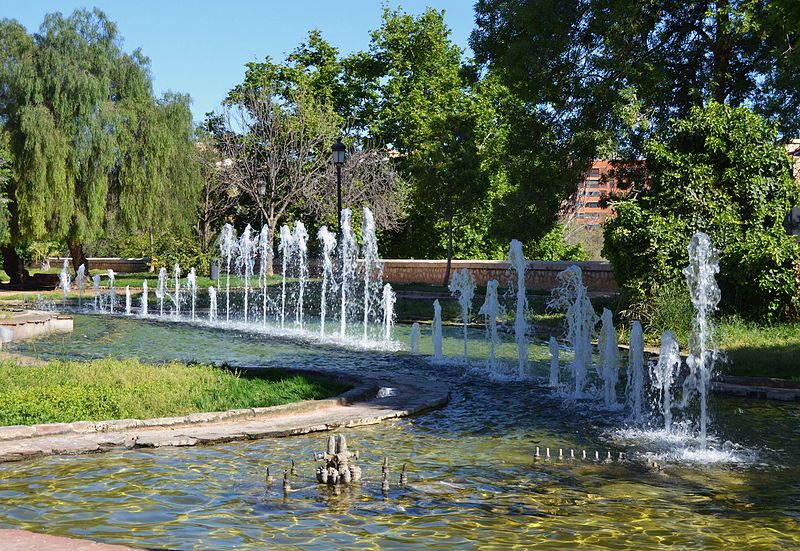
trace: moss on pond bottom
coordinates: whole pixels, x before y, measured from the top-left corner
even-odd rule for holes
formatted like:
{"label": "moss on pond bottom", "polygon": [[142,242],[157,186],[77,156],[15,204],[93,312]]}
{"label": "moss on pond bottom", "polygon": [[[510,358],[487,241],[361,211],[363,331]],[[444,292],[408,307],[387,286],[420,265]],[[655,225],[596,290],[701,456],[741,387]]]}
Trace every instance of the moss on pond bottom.
{"label": "moss on pond bottom", "polygon": [[19,366],[8,362],[0,363],[0,426],[10,425],[134,418],[177,416],[195,412],[270,406],[305,400],[331,397],[347,390],[348,385],[274,369],[244,374],[211,366],[179,363],[147,364],[134,360],[119,360],[107,358],[85,362],[53,361],[41,366]]}

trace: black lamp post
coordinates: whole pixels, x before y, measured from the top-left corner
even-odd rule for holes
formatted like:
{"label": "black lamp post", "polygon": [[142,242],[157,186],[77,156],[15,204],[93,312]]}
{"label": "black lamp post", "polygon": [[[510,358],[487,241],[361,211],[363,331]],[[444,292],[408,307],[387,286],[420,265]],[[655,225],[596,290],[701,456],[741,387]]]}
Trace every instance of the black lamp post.
{"label": "black lamp post", "polygon": [[341,172],[341,168],[345,161],[346,157],[346,150],[345,146],[342,142],[342,138],[338,137],[335,144],[333,144],[332,149],[333,162],[336,167],[337,173],[337,217],[338,222],[337,241],[341,244],[342,234],[341,214],[342,208]]}

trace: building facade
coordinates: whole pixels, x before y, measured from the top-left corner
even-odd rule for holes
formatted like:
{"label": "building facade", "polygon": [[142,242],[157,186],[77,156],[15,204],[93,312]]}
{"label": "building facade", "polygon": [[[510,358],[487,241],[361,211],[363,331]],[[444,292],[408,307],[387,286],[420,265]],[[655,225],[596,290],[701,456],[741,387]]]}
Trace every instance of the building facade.
{"label": "building facade", "polygon": [[612,213],[611,207],[601,207],[601,198],[610,196],[608,195],[625,191],[618,188],[611,161],[605,160],[594,160],[583,181],[579,184],[574,200],[565,205],[563,217],[565,221],[593,230],[601,228],[603,223]]}

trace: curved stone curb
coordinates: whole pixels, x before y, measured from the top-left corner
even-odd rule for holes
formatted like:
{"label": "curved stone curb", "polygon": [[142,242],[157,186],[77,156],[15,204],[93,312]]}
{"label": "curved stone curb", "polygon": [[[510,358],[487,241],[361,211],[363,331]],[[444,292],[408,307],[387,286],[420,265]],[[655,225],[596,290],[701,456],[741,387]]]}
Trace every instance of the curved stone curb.
{"label": "curved stone curb", "polygon": [[[741,397],[767,399],[777,401],[800,401],[800,383],[790,380],[762,377],[737,376],[718,374],[712,379],[710,390],[715,393]],[[645,355],[657,359],[659,354],[658,350],[654,348],[645,348]],[[681,354],[681,367],[684,368],[687,356],[686,354]],[[626,345],[620,345],[619,348],[627,352],[630,348]]]}
{"label": "curved stone curb", "polygon": [[[424,379],[393,374],[372,374],[358,379],[360,385],[336,398],[271,407],[223,412],[194,414],[183,417],[145,420],[122,420],[110,422],[57,424],[7,428],[7,435],[19,430],[19,437],[0,440],[0,463],[50,455],[94,453],[123,448],[127,449],[149,447],[188,446],[273,437],[284,437],[312,432],[379,423],[383,420],[411,415],[446,404],[449,398],[449,389],[441,383]],[[342,378],[342,373],[304,371],[312,373]]]}
{"label": "curved stone curb", "polygon": [[735,396],[766,399],[780,401],[800,401],[800,384],[793,381],[761,377],[750,377],[721,375],[712,380],[711,387],[713,391]]}
{"label": "curved stone curb", "polygon": [[[334,398],[297,402],[267,407],[239,409],[214,412],[199,412],[183,416],[143,419],[126,419],[95,421],[80,421],[68,423],[54,423],[30,425],[19,425],[0,427],[0,442],[45,436],[66,435],[78,435],[122,431],[140,428],[174,427],[222,421],[238,421],[258,418],[265,415],[273,415],[281,413],[292,414],[314,411],[335,405],[347,405],[355,401],[369,397],[379,390],[371,383],[365,383],[352,377],[312,370],[284,369],[283,371],[290,374],[295,373],[314,376],[323,376],[336,382],[357,385],[350,390]],[[257,372],[257,367],[251,366],[237,369],[241,372]]]}
{"label": "curved stone curb", "polygon": [[7,551],[51,551],[55,550],[66,551],[130,551],[136,548],[124,546],[100,543],[88,540],[42,534],[18,529],[0,529],[0,549]]}

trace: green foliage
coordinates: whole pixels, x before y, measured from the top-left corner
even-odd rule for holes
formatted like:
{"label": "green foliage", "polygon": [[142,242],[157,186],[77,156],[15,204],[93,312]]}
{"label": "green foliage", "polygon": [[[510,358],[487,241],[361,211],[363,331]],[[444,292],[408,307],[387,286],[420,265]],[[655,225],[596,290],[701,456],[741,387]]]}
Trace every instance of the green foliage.
{"label": "green foliage", "polygon": [[681,269],[687,264],[687,248],[691,235],[699,230],[707,233],[720,253],[720,272],[718,280],[722,293],[722,307],[748,318],[775,318],[784,315],[797,299],[796,263],[800,257],[800,249],[794,239],[786,233],[782,225],[785,214],[798,200],[798,188],[789,175],[789,160],[783,148],[776,144],[777,128],[746,109],[712,103],[704,108],[694,108],[689,117],[675,122],[663,140],[653,140],[647,144],[648,181],[645,187],[613,202],[617,216],[606,221],[604,255],[613,263],[616,280],[640,299],[655,296],[655,286],[682,281]]}
{"label": "green foliage", "polygon": [[175,263],[179,263],[185,275],[193,266],[198,274],[209,274],[210,264],[214,251],[203,252],[201,247],[197,240],[192,238],[181,238],[171,235],[165,235],[155,241],[155,253],[151,259],[151,265],[156,271],[163,267],[171,270]]}
{"label": "green foliage", "polygon": [[781,132],[793,136],[800,128],[797,79],[800,68],[800,18],[795,0],[698,0],[687,2],[624,0],[530,0],[518,3],[501,0],[479,0],[476,4],[476,26],[471,42],[478,60],[489,64],[527,105],[551,122],[553,130],[590,142],[596,151],[625,150],[637,157],[646,139],[668,129],[670,119],[687,117],[691,108],[711,100],[736,106],[749,105],[764,117],[781,119]]}
{"label": "green foliage", "polygon": [[647,342],[657,345],[662,334],[668,330],[673,332],[679,343],[688,344],[691,330],[691,321],[694,315],[694,309],[684,283],[680,281],[673,281],[662,285],[654,284],[646,296],[631,294],[631,290],[627,290],[627,296],[622,296],[622,303],[628,303],[627,308],[619,313],[628,324],[638,319],[641,323]]}
{"label": "green foliage", "polygon": [[532,260],[559,261],[582,261],[587,259],[586,252],[580,243],[576,245],[570,245],[564,241],[564,225],[557,224],[537,242],[532,243],[525,247],[525,256]]}
{"label": "green foliage", "polygon": [[158,100],[153,97],[148,60],[138,50],[124,54],[116,27],[101,11],[78,10],[66,17],[58,13],[47,15],[38,33],[30,35],[16,21],[0,21],[0,80],[0,115],[9,134],[15,172],[7,191],[13,205],[12,237],[17,244],[41,238],[62,239],[76,244],[98,237],[108,225],[120,225],[128,230],[182,228],[191,222],[198,199],[200,180],[192,140],[192,126],[187,97],[170,94]]}
{"label": "green foliage", "polygon": [[160,267],[165,267],[171,271],[175,263],[179,263],[185,274],[193,266],[199,274],[207,274],[214,250],[203,252],[199,241],[194,236],[182,236],[169,233],[153,236],[151,247],[150,235],[145,232],[130,232],[118,237],[106,238],[93,243],[88,247],[92,255],[102,257],[151,258],[151,266],[157,271]]}
{"label": "green foliage", "polygon": [[0,397],[0,425],[29,424],[129,418],[147,418],[183,415],[194,412],[271,406],[295,401],[324,398],[341,393],[348,388],[344,385],[299,375],[292,375],[280,370],[266,370],[258,375],[240,374],[209,366],[173,363],[162,365],[143,364],[136,360],[120,360],[104,359],[84,363],[74,362],[51,362],[42,366],[18,366],[8,363],[0,364],[0,385],[4,390]]}

